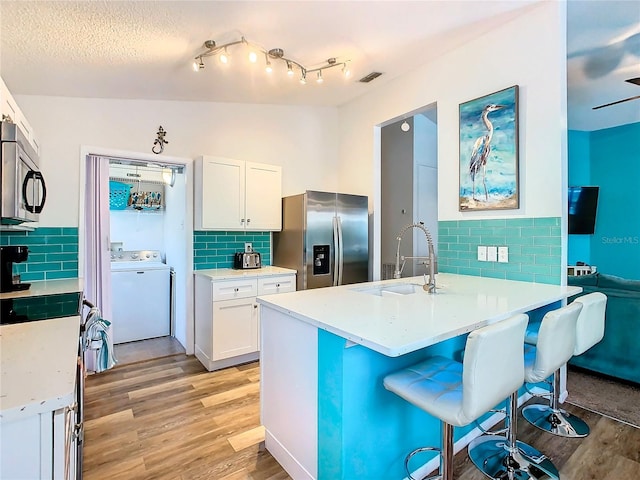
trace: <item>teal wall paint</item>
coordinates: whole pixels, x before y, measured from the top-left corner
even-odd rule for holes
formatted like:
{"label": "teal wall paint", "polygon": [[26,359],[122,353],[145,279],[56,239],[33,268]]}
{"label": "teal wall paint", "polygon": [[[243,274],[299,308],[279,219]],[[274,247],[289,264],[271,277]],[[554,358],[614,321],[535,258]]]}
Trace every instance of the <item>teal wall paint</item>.
{"label": "teal wall paint", "polygon": [[[359,345],[346,348],[346,340],[324,330],[318,330],[318,480],[347,479],[400,479],[405,477],[404,460],[409,451],[421,446],[439,446],[441,441],[441,425],[439,420],[384,388],[383,382],[384,376],[419,362],[430,356],[442,356],[460,361],[461,353],[465,346],[467,336],[463,335],[399,357],[388,357]],[[416,457],[410,465],[413,470],[435,455],[427,452]],[[454,441],[458,440],[475,427],[473,423],[467,426],[454,428]],[[532,318],[540,319],[546,309],[531,312]],[[488,412],[478,420],[482,422],[492,414]],[[505,404],[501,402],[496,408],[504,408]],[[519,391],[520,395],[525,393],[524,387]]]}
{"label": "teal wall paint", "polygon": [[271,265],[270,251],[271,249],[271,236],[270,232],[233,232],[211,231],[194,231],[193,245],[194,253],[194,270],[210,269],[217,268],[232,268],[234,253],[240,251],[244,251],[244,242],[252,242],[253,250],[261,254],[261,261],[264,266]]}
{"label": "teal wall paint", "polygon": [[[385,389],[382,383],[384,376],[418,362],[430,355],[442,355],[450,358],[459,356],[467,337],[461,336],[403,356],[391,358],[359,345],[345,348],[345,339],[323,330],[318,330],[318,480],[369,478],[375,479],[404,477],[404,459],[408,452],[421,445],[440,445],[440,421]],[[455,435],[456,440],[468,432],[473,426],[456,428]],[[415,462],[426,461],[430,458],[428,453],[426,457],[418,457]]]}
{"label": "teal wall paint", "polygon": [[591,132],[591,181],[600,188],[595,234],[591,238],[591,263],[597,266],[598,271],[630,279],[640,280],[640,208],[637,201],[640,184],[640,122]]}
{"label": "teal wall paint", "polygon": [[[568,177],[570,186],[583,186],[592,185],[590,173],[590,132],[578,131],[568,131]],[[575,265],[578,260],[587,263],[591,263],[591,235],[577,235],[573,234],[568,236],[568,265]]]}
{"label": "teal wall paint", "polygon": [[41,227],[29,232],[16,231],[0,233],[0,245],[28,245],[29,254],[26,262],[14,264],[14,274],[20,274],[22,281],[37,281],[78,277],[78,227]]}
{"label": "teal wall paint", "polygon": [[[551,284],[560,284],[561,276],[561,217],[546,217],[544,218],[519,218],[509,219],[440,221],[438,225],[439,232],[438,251],[438,270],[442,272]],[[492,246],[507,246],[509,250],[509,263],[487,262],[477,261],[477,249],[479,245]]]}

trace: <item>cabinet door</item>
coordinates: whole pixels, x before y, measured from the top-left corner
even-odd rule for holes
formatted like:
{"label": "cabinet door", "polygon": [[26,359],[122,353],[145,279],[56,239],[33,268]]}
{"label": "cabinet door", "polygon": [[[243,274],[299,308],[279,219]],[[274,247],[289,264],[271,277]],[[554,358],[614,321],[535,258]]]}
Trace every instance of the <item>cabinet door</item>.
{"label": "cabinet door", "polygon": [[53,465],[54,454],[53,449],[54,425],[52,412],[50,411],[11,421],[4,420],[0,426],[0,479],[62,479],[62,476],[54,476]]}
{"label": "cabinet door", "polygon": [[245,162],[231,159],[204,156],[197,160],[195,184],[196,184],[196,192],[194,209],[195,215],[195,229],[230,230],[244,229],[245,221]]}
{"label": "cabinet door", "polygon": [[246,162],[246,229],[260,231],[281,231],[281,196],[281,181],[282,169],[278,166]]}
{"label": "cabinet door", "polygon": [[17,105],[12,95],[7,88],[5,83],[0,78],[0,112],[3,117],[8,116],[14,124],[18,122],[18,118],[21,114],[20,110]]}
{"label": "cabinet door", "polygon": [[212,360],[219,360],[249,353],[256,352],[258,347],[257,305],[254,298],[213,302]]}

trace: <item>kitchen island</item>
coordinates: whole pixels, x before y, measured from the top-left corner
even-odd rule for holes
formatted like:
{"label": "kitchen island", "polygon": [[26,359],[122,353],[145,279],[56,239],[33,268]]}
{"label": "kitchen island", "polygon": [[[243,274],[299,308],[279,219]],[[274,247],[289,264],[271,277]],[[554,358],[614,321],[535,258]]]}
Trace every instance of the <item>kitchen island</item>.
{"label": "kitchen island", "polygon": [[[35,282],[26,290],[1,293],[0,299],[3,303],[3,324],[0,329],[0,478],[14,479],[65,478],[65,473],[74,471],[74,413],[70,408],[77,400],[78,349],[81,318],[78,312],[83,280],[77,278]],[[33,314],[28,318],[10,318],[8,301],[21,302],[16,308],[21,315],[26,312]]]}
{"label": "kitchen island", "polygon": [[[581,288],[540,284],[441,273],[437,277],[438,293],[431,295],[422,290],[423,277],[376,282],[302,291],[258,298],[261,308],[261,418],[266,431],[266,447],[294,479],[404,478],[404,455],[418,446],[440,444],[440,422],[383,388],[382,379],[389,373],[406,367],[434,354],[455,358],[464,347],[467,333],[483,326],[503,320],[517,313],[527,312],[533,317],[538,317],[564,299],[579,292]],[[455,431],[456,447],[461,448],[478,434],[473,425]],[[490,413],[480,420],[491,422]]]}

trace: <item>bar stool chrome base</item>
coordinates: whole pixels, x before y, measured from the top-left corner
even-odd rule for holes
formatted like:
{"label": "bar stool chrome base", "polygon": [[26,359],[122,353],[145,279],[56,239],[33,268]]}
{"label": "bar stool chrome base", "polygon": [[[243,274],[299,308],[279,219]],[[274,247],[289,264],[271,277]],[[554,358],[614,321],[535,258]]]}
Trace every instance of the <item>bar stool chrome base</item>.
{"label": "bar stool chrome base", "polygon": [[559,409],[554,409],[548,405],[535,404],[526,407],[522,409],[522,415],[529,423],[538,428],[549,433],[559,436],[573,438],[582,438],[587,436],[590,431],[589,427],[582,419],[563,410]]}
{"label": "bar stool chrome base", "polygon": [[510,448],[506,437],[500,436],[488,436],[484,435],[476,438],[469,444],[468,451],[469,456],[474,465],[488,477],[499,480],[523,480],[527,479],[542,480],[556,480],[560,478],[558,470],[546,456],[527,444],[517,441],[516,444],[517,448]]}

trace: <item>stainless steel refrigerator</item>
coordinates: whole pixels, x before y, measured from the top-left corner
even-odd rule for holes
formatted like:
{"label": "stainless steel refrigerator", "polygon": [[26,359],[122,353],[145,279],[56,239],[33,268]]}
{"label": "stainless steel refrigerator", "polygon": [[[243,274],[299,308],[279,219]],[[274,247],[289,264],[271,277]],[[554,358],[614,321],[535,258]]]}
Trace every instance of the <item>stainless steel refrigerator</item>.
{"label": "stainless steel refrigerator", "polygon": [[283,216],[282,231],[273,233],[273,265],[295,269],[297,273],[297,289],[299,290],[364,282],[368,280],[368,197],[364,196],[314,191],[307,191],[302,194],[282,198]]}

